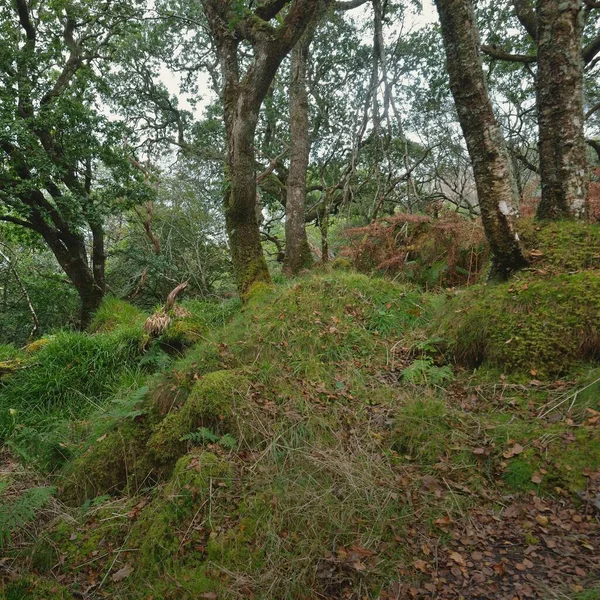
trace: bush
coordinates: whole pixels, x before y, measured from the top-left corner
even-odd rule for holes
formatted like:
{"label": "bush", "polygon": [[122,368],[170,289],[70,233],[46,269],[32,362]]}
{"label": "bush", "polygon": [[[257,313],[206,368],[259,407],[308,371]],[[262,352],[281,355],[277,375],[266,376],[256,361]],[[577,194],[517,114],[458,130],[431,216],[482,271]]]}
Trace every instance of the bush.
{"label": "bush", "polygon": [[406,280],[430,288],[466,285],[476,282],[480,278],[487,266],[489,253],[481,222],[467,219],[455,213],[445,213],[438,219],[412,214],[399,214],[381,219],[367,226],[349,229],[345,232],[349,243],[342,251],[342,255],[349,257],[358,271],[369,273],[378,271],[391,276],[399,275]]}

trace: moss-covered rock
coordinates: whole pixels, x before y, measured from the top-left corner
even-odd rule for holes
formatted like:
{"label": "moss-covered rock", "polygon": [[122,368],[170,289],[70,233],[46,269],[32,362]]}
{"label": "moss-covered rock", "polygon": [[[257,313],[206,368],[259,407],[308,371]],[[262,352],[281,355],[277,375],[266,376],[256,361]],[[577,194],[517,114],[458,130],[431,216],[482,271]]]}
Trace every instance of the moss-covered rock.
{"label": "moss-covered rock", "polygon": [[200,428],[205,428],[218,435],[230,434],[239,441],[249,432],[246,423],[248,403],[246,397],[249,387],[249,380],[239,372],[223,370],[210,373],[197,380],[182,407],[169,413],[154,431],[148,443],[148,449],[156,461],[160,463],[172,461],[183,454],[187,443],[183,438]]}
{"label": "moss-covered rock", "polygon": [[533,268],[537,270],[539,275],[560,273],[594,269],[600,269],[600,226],[577,220],[570,220],[546,222],[540,222],[529,219],[522,219],[518,226],[519,234],[528,252]]}
{"label": "moss-covered rock", "polygon": [[[212,453],[198,450],[179,458],[170,480],[161,493],[143,512],[131,531],[129,542],[139,549],[138,560],[139,574],[160,572],[170,569],[185,550],[204,543],[208,532],[200,526],[205,520],[218,493],[230,486],[233,478],[233,467],[224,459]],[[196,557],[198,565],[204,560],[201,555]]]}
{"label": "moss-covered rock", "polygon": [[153,471],[153,465],[146,461],[146,444],[151,431],[148,417],[134,420],[124,420],[116,429],[101,436],[91,444],[87,450],[67,466],[63,473],[63,481],[60,488],[60,496],[65,502],[79,504],[86,500],[106,494],[116,494],[124,491],[129,494],[135,494],[148,479]]}
{"label": "moss-covered rock", "polygon": [[478,366],[484,362],[502,369],[508,374],[518,373],[545,376],[567,373],[576,363],[600,359],[600,272],[590,271],[583,273],[537,278],[525,275],[502,284],[476,286],[457,297],[446,306],[437,333],[447,340],[450,354],[457,362],[470,366]]}

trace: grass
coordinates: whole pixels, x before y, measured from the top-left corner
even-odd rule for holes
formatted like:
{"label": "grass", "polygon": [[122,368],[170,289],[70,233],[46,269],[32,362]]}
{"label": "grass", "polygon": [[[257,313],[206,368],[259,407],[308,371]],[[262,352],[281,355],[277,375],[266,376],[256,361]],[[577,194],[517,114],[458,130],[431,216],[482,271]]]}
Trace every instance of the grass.
{"label": "grass", "polygon": [[[377,599],[401,576],[408,584],[420,584],[413,565],[426,540],[436,539],[436,551],[444,552],[454,540],[446,525],[469,517],[471,509],[536,493],[547,498],[559,487],[563,496],[577,498],[589,469],[600,468],[600,439],[588,420],[595,402],[597,373],[588,369],[576,383],[557,388],[508,383],[491,369],[477,378],[443,363],[436,342],[423,341],[423,329],[430,331],[444,297],[425,294],[415,288],[342,271],[312,275],[280,285],[254,288],[245,307],[187,303],[188,319],[202,335],[194,346],[161,364],[160,338],[151,350],[131,347],[131,364],[122,359],[110,375],[98,366],[95,382],[68,380],[71,361],[46,358],[61,355],[54,339],[31,358],[37,366],[23,372],[35,385],[52,364],[51,380],[69,384],[45,385],[44,410],[64,415],[56,439],[72,440],[64,465],[52,475],[62,501],[71,506],[64,518],[55,519],[35,548],[16,548],[11,556],[47,576],[58,555],[63,563],[56,570],[73,583],[73,572],[102,583],[102,594],[129,599],[163,598],[281,599],[362,597]],[[90,362],[97,353],[108,361],[105,348],[121,347],[116,340],[139,339],[125,326],[78,340],[82,360]],[[68,390],[74,386],[95,399],[96,412],[74,402]],[[11,402],[17,402],[16,384],[25,389],[23,380],[11,375]],[[569,399],[545,416],[544,412],[579,390],[574,408]],[[132,567],[122,581],[112,576]]]}

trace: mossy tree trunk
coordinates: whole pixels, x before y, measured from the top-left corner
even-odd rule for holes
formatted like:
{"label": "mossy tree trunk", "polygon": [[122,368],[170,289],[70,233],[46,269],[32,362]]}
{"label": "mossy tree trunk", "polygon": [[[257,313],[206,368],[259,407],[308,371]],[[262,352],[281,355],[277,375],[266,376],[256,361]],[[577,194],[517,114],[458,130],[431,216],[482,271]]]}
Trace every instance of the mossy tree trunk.
{"label": "mossy tree trunk", "polygon": [[537,42],[538,48],[537,99],[539,130],[540,171],[542,194],[537,213],[539,219],[580,218],[587,216],[587,200],[589,181],[587,153],[584,131],[584,76],[584,60],[582,53],[584,18],[584,4],[582,0],[537,0]]}
{"label": "mossy tree trunk", "polygon": [[286,248],[283,268],[286,275],[291,276],[298,274],[302,269],[311,267],[313,261],[312,254],[308,243],[305,225],[305,210],[307,190],[307,175],[310,151],[309,128],[309,107],[307,87],[307,61],[310,44],[312,40],[312,31],[307,31],[305,35],[292,51],[291,64],[290,99],[290,164],[287,182],[286,215],[285,228]]}
{"label": "mossy tree trunk", "polygon": [[[223,86],[222,92],[228,147],[228,184],[225,196],[225,215],[234,269],[239,290],[243,298],[254,283],[271,281],[260,240],[260,231],[257,216],[257,187],[255,170],[254,137],[260,109],[275,75],[282,61],[302,36],[309,23],[321,13],[319,9],[329,4],[331,0],[272,0],[260,3],[253,11],[235,0],[202,0],[210,31],[215,43],[221,67]],[[253,48],[253,61],[242,75],[240,45],[244,41]],[[276,17],[280,23],[275,26],[270,23]]]}
{"label": "mossy tree trunk", "polygon": [[513,223],[516,214],[517,192],[509,155],[491,105],[480,55],[479,35],[476,24],[472,0],[436,0],[447,61],[451,89],[472,163],[483,223],[493,258],[493,277],[505,278],[527,264],[520,247]]}

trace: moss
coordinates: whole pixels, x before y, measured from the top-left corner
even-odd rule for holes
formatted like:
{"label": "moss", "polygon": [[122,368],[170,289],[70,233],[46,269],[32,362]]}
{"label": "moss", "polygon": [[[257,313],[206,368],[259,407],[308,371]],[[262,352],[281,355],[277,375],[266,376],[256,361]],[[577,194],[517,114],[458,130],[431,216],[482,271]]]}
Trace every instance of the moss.
{"label": "moss", "polygon": [[548,273],[561,273],[600,268],[600,227],[596,224],[592,224],[579,220],[567,220],[547,222],[534,221],[530,219],[522,219],[518,225],[519,234],[525,246],[529,251],[533,267],[543,274]]}
{"label": "moss", "polygon": [[46,336],[34,341],[29,344],[24,348],[24,352],[30,355],[36,354],[47,345],[52,342],[55,336]]}
{"label": "moss", "polygon": [[15,581],[4,583],[0,583],[0,600],[75,600],[75,598],[67,589],[56,582],[51,580],[45,580],[38,577],[29,577],[25,578],[20,578]]}
{"label": "moss", "polygon": [[262,282],[258,281],[252,285],[245,294],[243,299],[245,304],[256,305],[263,303],[274,295],[275,289],[270,283]]}
{"label": "moss", "polygon": [[352,263],[349,259],[342,257],[336,257],[331,264],[331,268],[335,270],[348,271],[352,270]]}
{"label": "moss", "polygon": [[400,408],[396,417],[392,437],[392,448],[401,454],[406,455],[421,462],[430,463],[436,462],[449,448],[452,444],[452,429],[445,404],[441,399],[431,398],[418,399],[410,401]]}
{"label": "moss", "polygon": [[84,501],[108,493],[114,494],[125,491],[130,494],[137,492],[148,478],[153,468],[144,458],[146,454],[146,443],[150,433],[148,418],[143,417],[136,420],[127,421],[123,420],[117,429],[101,436],[80,456],[69,464],[63,472],[64,479],[60,489],[60,496],[65,502],[79,504]]}
{"label": "moss", "polygon": [[182,407],[172,412],[157,426],[148,443],[151,453],[157,462],[168,462],[182,455],[187,443],[181,439],[191,433],[201,427],[209,429],[214,433],[220,435],[229,433],[239,441],[244,436],[245,398],[249,385],[248,380],[238,372],[222,370],[207,374],[196,382]]}
{"label": "moss", "polygon": [[[172,569],[185,553],[199,544],[205,544],[205,533],[200,524],[205,523],[206,517],[219,494],[230,486],[233,478],[232,466],[225,460],[209,452],[197,451],[179,458],[170,480],[161,493],[143,512],[131,531],[129,543],[139,549],[138,558],[138,576],[142,577],[148,574]],[[198,557],[202,563],[202,555]]]}
{"label": "moss", "polygon": [[538,377],[564,374],[581,362],[600,358],[600,273],[588,272],[570,275],[561,275],[541,279],[526,275],[498,285],[475,286],[448,304],[437,332],[448,344],[448,350],[457,362],[470,366],[477,366],[484,362],[503,369],[507,373],[528,373]]}
{"label": "moss", "polygon": [[125,329],[135,327],[141,330],[147,315],[141,310],[129,303],[114,297],[107,297],[96,312],[91,322],[89,330],[94,333],[104,333],[116,331],[118,329]]}
{"label": "moss", "polygon": [[114,557],[114,552],[121,548],[131,527],[130,511],[134,511],[139,499],[134,497],[126,500],[113,501],[112,499],[101,504],[89,503],[93,506],[76,519],[63,520],[55,523],[40,536],[33,550],[31,564],[34,571],[41,574],[49,573],[58,564],[69,570],[78,570],[88,564],[96,572],[108,569]]}

